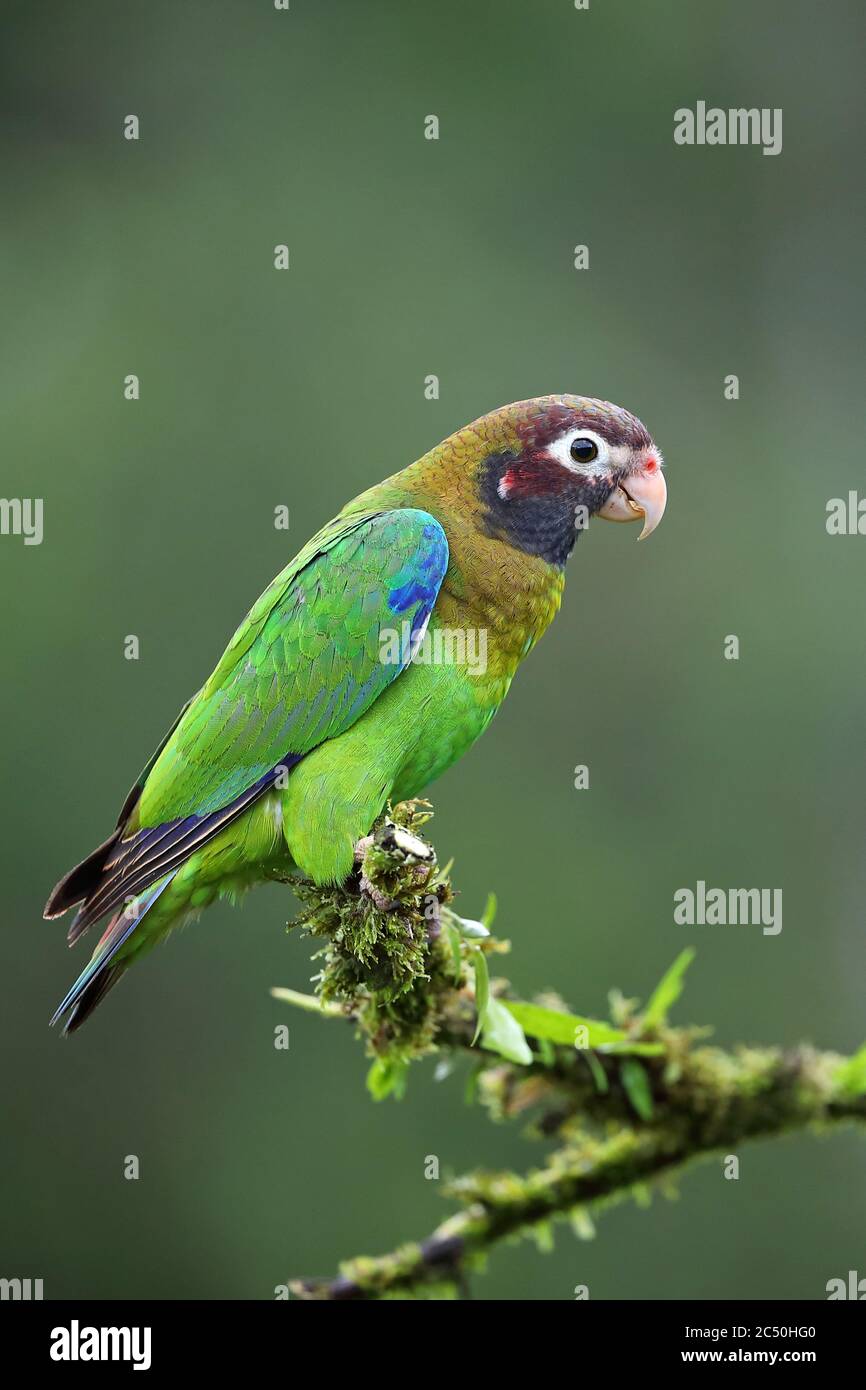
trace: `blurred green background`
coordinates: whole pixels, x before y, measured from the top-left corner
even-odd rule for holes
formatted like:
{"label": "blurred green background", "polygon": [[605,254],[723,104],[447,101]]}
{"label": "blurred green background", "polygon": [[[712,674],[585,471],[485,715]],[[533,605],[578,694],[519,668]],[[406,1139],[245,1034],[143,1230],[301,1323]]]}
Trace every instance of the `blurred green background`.
{"label": "blurred green background", "polygon": [[[287,1275],[331,1272],[339,1259],[425,1234],[449,1211],[423,1160],[436,1153],[444,1171],[540,1162],[544,1149],[464,1106],[460,1079],[434,1084],[431,1064],[415,1067],[405,1102],[375,1106],[364,1091],[365,1062],[349,1032],[271,1001],[271,984],[308,988],[310,943],[283,930],[296,905],[286,890],[260,889],[239,911],[220,905],[134,971],[78,1037],[65,1044],[45,1023],[88,950],[66,954],[63,925],[39,920],[55,878],[108,833],[129,783],[254,598],[309,535],[350,497],[481,413],[509,400],[557,390],[607,397],[640,414],[667,455],[670,504],[658,534],[637,548],[632,529],[594,526],[572,558],[564,608],[482,742],[435,787],[435,839],[443,859],[454,854],[462,911],[475,916],[492,887],[501,899],[497,928],[515,944],[508,972],[525,993],[556,985],[576,1009],[601,1015],[611,985],[644,997],[684,943],[699,947],[678,1018],[714,1024],[719,1043],[812,1041],[847,1052],[863,1042],[863,585],[866,539],[826,535],[825,503],[863,484],[861,330],[863,92],[857,3],[594,0],[584,13],[567,1],[406,4],[297,0],[282,14],[267,0],[2,3],[2,494],[45,498],[44,544],[0,537],[6,664],[0,695],[4,741],[1,1274],[44,1278],[46,1297],[268,1298]],[[826,1280],[864,1265],[864,1151],[851,1132],[745,1148],[737,1183],[712,1162],[682,1179],[679,1201],[613,1210],[589,1245],[563,1231],[549,1257],[528,1244],[499,1251],[474,1287],[480,1297],[568,1299],[581,1282],[597,1297],[823,1297]],[[702,878],[712,885],[784,889],[784,931],[673,925],[673,890]],[[784,149],[675,147],[673,110],[696,103],[784,108]],[[290,1052],[273,1049],[275,1024],[291,1025]],[[140,375],[141,401],[123,400],[125,374]],[[291,507],[290,536],[272,526],[277,504]],[[273,246],[290,245],[291,270],[273,269]],[[123,1180],[123,1156],[140,1156],[141,1180]],[[572,269],[574,244],[590,246],[590,270]],[[121,138],[126,114],[140,116],[140,141]],[[573,790],[575,764],[590,765],[590,790]],[[725,635],[740,636],[740,661],[722,659]],[[423,139],[425,115],[439,115],[440,141]],[[123,659],[125,635],[140,637],[140,661]],[[440,375],[441,399],[423,399],[427,374]],[[726,374],[739,375],[741,399],[723,399]]]}

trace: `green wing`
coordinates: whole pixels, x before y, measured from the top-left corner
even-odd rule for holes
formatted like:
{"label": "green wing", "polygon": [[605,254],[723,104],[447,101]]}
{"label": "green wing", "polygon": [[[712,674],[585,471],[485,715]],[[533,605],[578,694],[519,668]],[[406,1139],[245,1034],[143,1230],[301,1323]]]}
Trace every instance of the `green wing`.
{"label": "green wing", "polygon": [[295,761],[323,741],[349,729],[402,669],[410,652],[397,664],[382,661],[381,635],[384,629],[417,631],[429,617],[448,563],[447,539],[439,523],[428,513],[411,508],[340,516],[323,529],[273,581],[238,628],[211,677],[189,703],[149,770],[128,830],[161,825],[186,816],[204,817],[233,802],[283,761]]}
{"label": "green wing", "polygon": [[[185,708],[125,803],[126,818],[111,838],[56,886],[46,910],[51,916],[84,899],[68,933],[72,942],[91,925],[172,872],[272,787],[281,767],[291,767],[319,743],[348,729],[402,670],[412,655],[411,640],[427,623],[448,564],[448,546],[442,526],[430,515],[420,510],[398,509],[341,516],[325,528],[268,587],[235,634],[211,677]],[[383,660],[382,633],[387,629],[401,633],[398,660]]]}

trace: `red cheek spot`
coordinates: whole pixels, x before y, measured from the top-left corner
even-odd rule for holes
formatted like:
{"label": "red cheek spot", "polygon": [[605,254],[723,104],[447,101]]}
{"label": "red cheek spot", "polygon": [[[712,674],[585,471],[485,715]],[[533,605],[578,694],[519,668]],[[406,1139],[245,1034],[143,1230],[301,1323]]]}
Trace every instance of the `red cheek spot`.
{"label": "red cheek spot", "polygon": [[658,465],[657,460],[654,456],[649,456],[644,466],[646,472],[651,472],[655,471]]}

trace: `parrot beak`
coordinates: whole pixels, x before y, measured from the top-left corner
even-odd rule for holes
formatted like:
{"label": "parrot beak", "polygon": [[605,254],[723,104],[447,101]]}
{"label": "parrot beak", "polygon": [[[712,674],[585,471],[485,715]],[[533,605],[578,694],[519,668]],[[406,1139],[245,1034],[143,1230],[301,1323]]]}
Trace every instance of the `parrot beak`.
{"label": "parrot beak", "polygon": [[656,528],[662,517],[666,506],[667,492],[664,476],[658,463],[654,459],[651,471],[641,469],[628,474],[614,490],[597,514],[605,519],[620,522],[631,522],[643,517],[644,525],[638,539],[642,540]]}

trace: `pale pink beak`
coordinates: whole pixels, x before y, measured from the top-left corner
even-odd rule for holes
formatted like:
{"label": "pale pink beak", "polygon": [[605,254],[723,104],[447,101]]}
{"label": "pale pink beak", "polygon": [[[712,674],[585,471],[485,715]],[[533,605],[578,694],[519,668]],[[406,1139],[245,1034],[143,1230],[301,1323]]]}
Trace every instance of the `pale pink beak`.
{"label": "pale pink beak", "polygon": [[628,474],[616,488],[597,514],[605,519],[620,522],[632,522],[642,516],[644,524],[638,539],[642,540],[654,530],[662,518],[666,506],[667,490],[661,467],[656,462],[651,470],[641,469]]}

